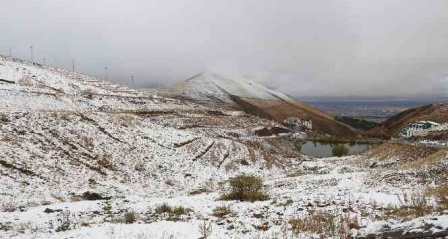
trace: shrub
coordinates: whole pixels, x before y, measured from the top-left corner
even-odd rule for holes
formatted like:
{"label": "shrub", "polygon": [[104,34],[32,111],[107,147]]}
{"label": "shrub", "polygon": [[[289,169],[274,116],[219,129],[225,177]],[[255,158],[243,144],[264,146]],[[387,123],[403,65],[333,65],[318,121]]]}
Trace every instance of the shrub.
{"label": "shrub", "polygon": [[223,206],[219,206],[217,207],[213,210],[213,214],[212,214],[213,216],[221,218],[227,215],[231,214],[231,212],[230,207]]}
{"label": "shrub", "polygon": [[188,209],[187,209],[182,206],[177,206],[179,207],[174,207],[173,211],[172,213],[176,215],[182,215],[187,214]]}
{"label": "shrub", "polygon": [[58,227],[56,228],[56,232],[71,230],[73,226],[74,215],[67,211],[65,211],[60,214],[59,214],[57,219]]}
{"label": "shrub", "polygon": [[0,206],[0,211],[5,212],[13,212],[19,209],[19,206],[15,200],[16,199],[11,199],[13,200],[1,202]]}
{"label": "shrub", "polygon": [[95,179],[93,178],[91,178],[88,180],[90,186],[91,185],[96,185],[97,183]]}
{"label": "shrub", "polygon": [[55,211],[55,210],[48,208],[47,207],[44,211],[44,213],[54,213]]}
{"label": "shrub", "polygon": [[348,154],[348,148],[342,144],[338,144],[334,146],[333,145],[332,151],[332,155],[335,156],[340,157]]}
{"label": "shrub", "polygon": [[124,222],[127,224],[131,224],[135,222],[136,220],[136,216],[134,212],[126,212],[124,215]]}
{"label": "shrub", "polygon": [[264,192],[262,180],[259,177],[247,175],[240,175],[230,180],[231,189],[229,193],[221,197],[222,200],[230,200],[251,201],[249,202],[266,200],[270,197]]}
{"label": "shrub", "polygon": [[103,196],[100,194],[96,192],[93,192],[87,191],[83,193],[81,197],[82,197],[82,199],[91,201],[98,200],[107,200],[111,199],[111,197],[107,197]]}
{"label": "shrub", "polygon": [[5,124],[10,122],[11,120],[9,116],[5,114],[0,114],[0,122],[5,123]]}
{"label": "shrub", "polygon": [[165,203],[162,204],[162,205],[155,208],[155,212],[158,214],[165,213],[171,213],[173,212],[173,208],[167,204]]}
{"label": "shrub", "polygon": [[89,99],[93,99],[94,95],[99,94],[95,91],[97,90],[91,89],[86,89],[82,91],[81,94],[83,96]]}
{"label": "shrub", "polygon": [[102,207],[103,211],[107,214],[111,214],[112,212],[112,206],[111,206],[109,201],[107,201],[103,207],[103,209]]}

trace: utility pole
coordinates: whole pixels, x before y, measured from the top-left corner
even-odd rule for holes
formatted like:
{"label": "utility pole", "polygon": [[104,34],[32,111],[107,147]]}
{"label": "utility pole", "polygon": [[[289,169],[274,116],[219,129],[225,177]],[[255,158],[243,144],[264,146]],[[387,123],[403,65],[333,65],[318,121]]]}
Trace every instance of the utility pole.
{"label": "utility pole", "polygon": [[31,56],[31,62],[33,62],[33,46],[30,46]]}
{"label": "utility pole", "polygon": [[134,77],[132,74],[131,78],[132,84],[135,89],[135,84]]}
{"label": "utility pole", "polygon": [[105,80],[109,79],[108,78],[107,69],[109,68],[105,67],[104,66],[105,72]]}
{"label": "utility pole", "polygon": [[75,72],[75,62],[73,57],[72,60],[72,72]]}
{"label": "utility pole", "polygon": [[12,57],[12,52],[10,47],[9,50],[9,56]]}

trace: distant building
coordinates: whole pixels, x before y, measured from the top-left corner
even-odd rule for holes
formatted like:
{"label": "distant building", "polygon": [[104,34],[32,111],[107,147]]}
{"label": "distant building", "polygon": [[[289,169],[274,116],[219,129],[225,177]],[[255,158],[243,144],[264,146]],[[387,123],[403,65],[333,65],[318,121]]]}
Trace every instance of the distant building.
{"label": "distant building", "polygon": [[312,130],[313,125],[311,120],[300,119],[295,117],[288,117],[283,121],[284,123],[284,124],[290,127],[303,129],[308,130]]}
{"label": "distant building", "polygon": [[425,136],[431,131],[436,128],[440,126],[440,124],[432,121],[421,121],[417,122],[409,123],[409,127],[405,128],[400,132],[400,136],[406,138],[410,138],[416,136]]}

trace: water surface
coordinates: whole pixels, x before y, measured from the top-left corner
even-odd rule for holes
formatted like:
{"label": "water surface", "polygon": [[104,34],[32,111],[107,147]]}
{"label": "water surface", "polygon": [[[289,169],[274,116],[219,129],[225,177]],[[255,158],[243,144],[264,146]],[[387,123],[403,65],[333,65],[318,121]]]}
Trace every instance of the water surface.
{"label": "water surface", "polygon": [[[301,145],[301,151],[302,153],[310,156],[321,157],[329,157],[333,156],[332,153],[332,149],[335,144],[326,143],[326,142],[307,141]],[[370,144],[352,143],[344,143],[343,145],[348,148],[348,155],[351,155],[364,152],[369,148]]]}

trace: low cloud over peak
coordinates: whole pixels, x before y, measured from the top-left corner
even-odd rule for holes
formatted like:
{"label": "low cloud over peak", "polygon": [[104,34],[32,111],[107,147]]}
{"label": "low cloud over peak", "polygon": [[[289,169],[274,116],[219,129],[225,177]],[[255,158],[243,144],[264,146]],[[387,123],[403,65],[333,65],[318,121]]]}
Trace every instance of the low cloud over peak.
{"label": "low cloud over peak", "polygon": [[418,95],[445,94],[448,89],[448,2],[444,0],[423,1],[417,0],[320,0],[272,1],[268,0],[250,1],[233,0],[213,1],[204,0],[98,1],[77,0],[63,1],[52,0],[19,2],[11,0],[3,0],[0,12],[2,16],[0,46],[5,54],[9,54],[10,47],[13,56],[30,59],[29,45],[34,46],[34,61],[42,62],[45,57],[46,63],[70,69],[74,57],[77,70],[100,77],[105,76],[104,67],[108,67],[109,79],[132,86],[131,75],[135,76],[135,86],[162,85],[171,84],[203,71],[211,71],[257,79],[263,83],[289,94],[302,96],[317,95],[335,96],[354,95],[376,96],[383,95]]}

